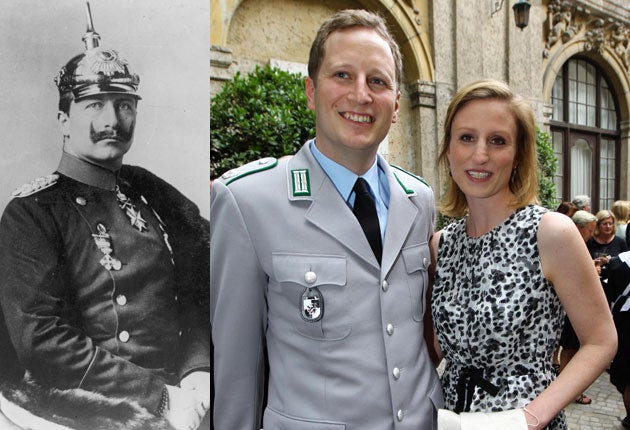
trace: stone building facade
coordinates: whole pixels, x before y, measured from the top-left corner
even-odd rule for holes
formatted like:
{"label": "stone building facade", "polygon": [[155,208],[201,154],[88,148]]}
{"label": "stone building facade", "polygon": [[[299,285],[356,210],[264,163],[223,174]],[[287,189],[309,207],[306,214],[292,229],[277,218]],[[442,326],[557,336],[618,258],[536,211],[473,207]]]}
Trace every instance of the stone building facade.
{"label": "stone building facade", "polygon": [[348,8],[363,8],[379,12],[386,19],[402,50],[404,58],[404,75],[399,120],[381,146],[381,152],[391,162],[425,177],[437,191],[439,187],[436,171],[436,152],[443,134],[442,129],[446,108],[454,91],[465,83],[482,78],[496,78],[508,82],[513,89],[528,99],[534,108],[538,125],[552,135],[559,166],[556,184],[559,197],[566,200],[577,194],[590,194],[593,198],[593,210],[607,208],[615,199],[630,199],[630,10],[627,0],[532,0],[528,26],[522,30],[515,26],[512,7],[517,0],[210,0],[211,26],[211,95],[217,92],[223,81],[232,78],[236,71],[247,73],[257,65],[273,65],[286,69],[305,73],[310,44],[320,23],[337,10]]}

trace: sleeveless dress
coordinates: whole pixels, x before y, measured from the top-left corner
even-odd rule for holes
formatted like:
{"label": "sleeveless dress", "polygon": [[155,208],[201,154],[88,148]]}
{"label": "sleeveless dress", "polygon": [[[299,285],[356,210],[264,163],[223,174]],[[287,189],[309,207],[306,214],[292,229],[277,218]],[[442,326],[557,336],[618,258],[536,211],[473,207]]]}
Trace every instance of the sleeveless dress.
{"label": "sleeveless dress", "polygon": [[[444,228],[440,239],[432,303],[432,312],[438,340],[445,357],[446,363],[442,379],[446,408],[458,412],[496,412],[525,406],[547,387],[555,378],[552,368],[552,354],[558,342],[564,317],[564,310],[551,283],[544,278],[538,253],[537,232],[540,219],[547,210],[538,206],[530,205],[516,211],[501,224],[481,237],[469,237],[466,232],[466,219],[460,220]],[[548,429],[567,429],[563,411],[548,424]]]}

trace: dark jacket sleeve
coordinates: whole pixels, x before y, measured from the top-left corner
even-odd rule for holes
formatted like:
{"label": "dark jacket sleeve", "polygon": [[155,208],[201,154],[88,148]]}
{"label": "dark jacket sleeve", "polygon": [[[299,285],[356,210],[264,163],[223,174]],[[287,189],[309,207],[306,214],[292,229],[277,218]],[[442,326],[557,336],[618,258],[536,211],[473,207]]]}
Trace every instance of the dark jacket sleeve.
{"label": "dark jacket sleeve", "polygon": [[60,388],[81,388],[91,391],[97,391],[107,396],[132,399],[151,411],[156,411],[165,381],[149,371],[97,346],[80,328],[71,294],[74,286],[66,283],[64,273],[64,236],[59,232],[50,205],[38,203],[38,197],[11,200],[0,221],[0,303],[5,317],[6,327],[20,362],[36,379],[44,384]]}
{"label": "dark jacket sleeve", "polygon": [[[610,301],[613,302],[620,296],[630,282],[630,267],[618,257],[613,257],[605,267],[606,272],[605,275],[608,279],[608,288],[610,292]],[[604,276],[603,272],[602,276]]]}
{"label": "dark jacket sleeve", "polygon": [[175,262],[176,280],[180,305],[179,309],[183,332],[184,332],[178,367],[180,379],[195,370],[210,371],[210,324],[209,283],[210,271],[209,242],[210,232],[209,221],[202,217],[197,206],[170,184],[144,169],[134,166],[125,166],[126,170],[125,174],[133,187],[141,191],[150,204],[164,221],[172,248]]}

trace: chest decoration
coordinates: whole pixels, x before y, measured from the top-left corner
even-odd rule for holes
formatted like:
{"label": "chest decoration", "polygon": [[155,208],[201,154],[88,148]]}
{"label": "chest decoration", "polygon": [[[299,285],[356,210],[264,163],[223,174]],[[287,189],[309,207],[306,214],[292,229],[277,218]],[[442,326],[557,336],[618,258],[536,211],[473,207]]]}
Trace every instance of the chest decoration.
{"label": "chest decoration", "polygon": [[122,268],[122,264],[120,260],[112,256],[113,250],[111,241],[111,237],[107,232],[106,227],[100,223],[97,226],[98,234],[92,234],[95,243],[104,256],[100,261],[100,263],[105,269],[109,271],[113,270],[117,271]]}
{"label": "chest decoration", "polygon": [[115,191],[119,207],[122,209],[130,220],[132,226],[136,228],[141,232],[148,229],[147,225],[147,221],[143,218],[140,212],[126,195],[122,192],[117,185]]}
{"label": "chest decoration", "polygon": [[309,288],[307,287],[301,295],[301,315],[302,319],[308,322],[316,322],[322,319],[324,312],[324,299],[317,287]]}

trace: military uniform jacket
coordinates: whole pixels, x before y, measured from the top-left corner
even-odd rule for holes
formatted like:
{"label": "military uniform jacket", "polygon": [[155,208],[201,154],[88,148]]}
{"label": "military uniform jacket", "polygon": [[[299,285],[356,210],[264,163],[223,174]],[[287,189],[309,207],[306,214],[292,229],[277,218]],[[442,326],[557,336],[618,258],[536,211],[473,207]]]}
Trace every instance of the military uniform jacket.
{"label": "military uniform jacket", "polygon": [[[164,384],[177,384],[184,375],[195,370],[209,370],[209,326],[207,310],[208,260],[208,227],[193,204],[168,184],[141,168],[125,166],[117,174],[64,154],[57,173],[16,192],[17,197],[9,202],[0,221],[0,301],[6,325],[0,333],[3,359],[27,371],[42,385],[65,389],[77,388],[135,401],[153,413],[157,409]],[[115,187],[134,206],[123,208]],[[10,337],[15,354],[6,349],[6,332]],[[139,216],[146,228],[139,229]]]}
{"label": "military uniform jacket", "polygon": [[227,173],[213,185],[211,200],[211,322],[214,346],[215,386],[214,414],[216,430],[258,430],[263,402],[265,354],[270,367],[263,429],[328,430],[435,429],[436,409],[442,405],[442,390],[423,337],[423,322],[430,258],[428,242],[433,230],[434,203],[431,189],[415,176],[389,166],[379,157],[378,163],[385,172],[391,192],[380,267],[356,218],[312,155],[308,142],[291,160],[264,159]]}

